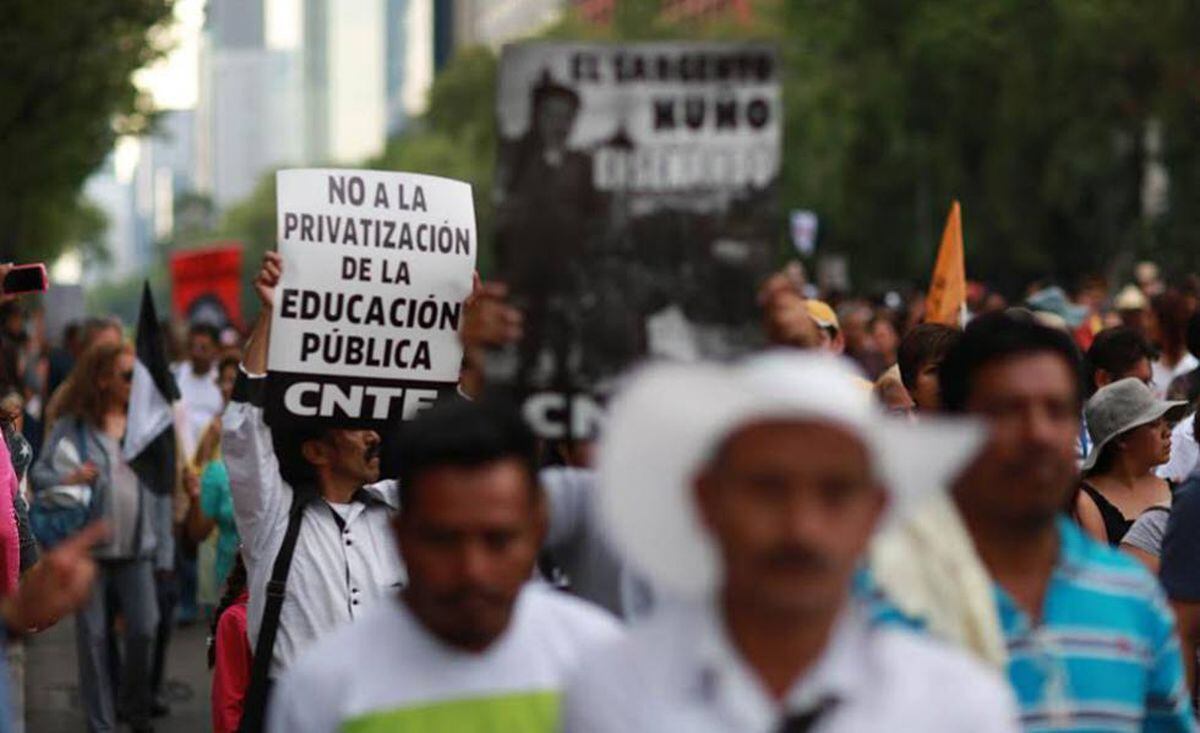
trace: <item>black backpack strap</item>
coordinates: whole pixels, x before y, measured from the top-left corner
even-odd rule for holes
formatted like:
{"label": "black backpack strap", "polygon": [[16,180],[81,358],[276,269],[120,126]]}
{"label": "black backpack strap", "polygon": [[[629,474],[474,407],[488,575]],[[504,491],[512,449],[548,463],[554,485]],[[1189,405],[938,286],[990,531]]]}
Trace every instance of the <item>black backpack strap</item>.
{"label": "black backpack strap", "polygon": [[270,580],[267,584],[265,606],[253,658],[250,680],[243,707],[243,716],[239,726],[239,733],[261,733],[265,725],[265,716],[270,683],[269,675],[286,587],[304,510],[311,499],[310,495],[295,489],[290,510],[288,523],[283,542],[275,559]]}

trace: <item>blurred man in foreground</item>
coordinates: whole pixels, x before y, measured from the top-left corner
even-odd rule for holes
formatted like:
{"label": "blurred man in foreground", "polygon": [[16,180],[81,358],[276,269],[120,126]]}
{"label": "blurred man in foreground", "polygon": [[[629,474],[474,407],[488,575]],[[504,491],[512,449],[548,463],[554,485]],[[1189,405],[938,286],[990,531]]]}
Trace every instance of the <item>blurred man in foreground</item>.
{"label": "blurred man in foreground", "polygon": [[851,581],[862,554],[888,503],[887,482],[898,507],[908,504],[911,493],[941,485],[978,442],[978,431],[966,426],[894,423],[880,414],[848,368],[825,355],[776,352],[735,367],[663,366],[644,372],[613,405],[600,456],[600,510],[619,549],[661,590],[686,600],[667,602],[623,641],[589,659],[568,690],[564,725],[568,733],[625,733],[639,731],[820,731],[1015,731],[1016,710],[1000,679],[964,655],[900,630],[873,628],[851,597]]}
{"label": "blurred man in foreground", "polygon": [[985,449],[959,479],[953,496],[982,561],[993,581],[995,602],[1007,653],[1007,673],[1020,705],[1023,726],[1041,731],[1115,730],[1146,731],[1192,731],[1195,725],[1185,689],[1178,642],[1164,594],[1153,577],[1134,559],[1091,540],[1062,514],[1077,484],[1076,441],[1082,394],[1078,353],[1069,336],[1017,315],[998,313],[973,320],[941,366],[942,399],[948,412],[976,415],[988,421],[991,436]]}
{"label": "blurred man in foreground", "polygon": [[404,511],[394,521],[395,538],[409,573],[408,587],[358,622],[322,639],[282,678],[269,720],[273,733],[321,732],[340,730],[516,731],[546,733],[558,730],[559,696],[565,680],[587,649],[618,637],[616,623],[605,612],[544,585],[529,583],[546,527],[546,504],[534,477],[535,440],[517,415],[487,403],[456,402],[436,407],[402,429],[399,460]]}

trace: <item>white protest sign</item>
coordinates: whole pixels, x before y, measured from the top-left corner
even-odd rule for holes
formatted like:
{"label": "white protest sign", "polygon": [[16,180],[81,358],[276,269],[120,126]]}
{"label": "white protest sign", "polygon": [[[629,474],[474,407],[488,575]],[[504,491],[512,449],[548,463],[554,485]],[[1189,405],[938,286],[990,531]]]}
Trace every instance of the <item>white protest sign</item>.
{"label": "white protest sign", "polygon": [[277,173],[277,227],[284,274],[276,290],[269,353],[268,418],[368,426],[411,417],[457,383],[463,353],[458,334],[465,299],[470,293],[477,252],[473,201],[469,183],[425,175],[361,170],[305,169]]}

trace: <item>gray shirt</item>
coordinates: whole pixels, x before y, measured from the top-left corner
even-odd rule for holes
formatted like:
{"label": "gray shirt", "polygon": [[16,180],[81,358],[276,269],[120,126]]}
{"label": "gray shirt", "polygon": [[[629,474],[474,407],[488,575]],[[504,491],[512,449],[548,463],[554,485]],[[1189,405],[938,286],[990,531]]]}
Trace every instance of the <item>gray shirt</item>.
{"label": "gray shirt", "polygon": [[585,469],[554,467],[541,470],[539,478],[547,497],[549,510],[549,525],[545,548],[558,568],[563,571],[573,594],[603,607],[619,617],[627,617],[630,610],[630,584],[622,563],[603,536],[592,503],[595,481],[595,472]]}
{"label": "gray shirt", "polygon": [[123,457],[120,442],[106,433],[99,430],[96,434],[106,454],[110,468],[108,501],[112,504],[108,517],[110,523],[111,539],[117,557],[133,557],[135,553],[135,542],[137,534],[139,517],[139,495],[140,485],[137,475]]}
{"label": "gray shirt", "polygon": [[1166,507],[1156,506],[1148,509],[1141,514],[1124,537],[1121,543],[1141,550],[1157,558],[1160,556],[1163,540],[1170,517],[1170,509]]}

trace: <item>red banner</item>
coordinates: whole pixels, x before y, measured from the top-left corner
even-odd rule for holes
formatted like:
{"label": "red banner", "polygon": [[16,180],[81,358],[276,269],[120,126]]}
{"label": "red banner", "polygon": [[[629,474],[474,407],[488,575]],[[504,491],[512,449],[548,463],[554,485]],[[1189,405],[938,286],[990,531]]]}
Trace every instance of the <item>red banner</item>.
{"label": "red banner", "polygon": [[190,322],[207,322],[220,328],[231,326],[242,329],[241,297],[241,278],[243,247],[240,242],[223,242],[206,249],[177,252],[171,255],[172,303],[174,317]]}

